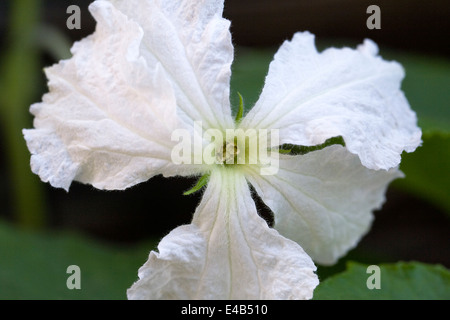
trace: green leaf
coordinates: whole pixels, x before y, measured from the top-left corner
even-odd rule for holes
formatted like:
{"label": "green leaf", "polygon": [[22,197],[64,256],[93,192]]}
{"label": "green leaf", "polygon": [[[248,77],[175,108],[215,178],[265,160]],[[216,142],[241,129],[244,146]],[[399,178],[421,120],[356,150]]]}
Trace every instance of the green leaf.
{"label": "green leaf", "polygon": [[429,201],[433,203],[450,214],[450,199],[449,195],[450,185],[450,133],[425,133],[423,137],[423,145],[414,152],[410,154],[404,153],[402,157],[402,161],[400,168],[405,174],[405,178],[397,180],[393,183],[393,187],[409,192]]}
{"label": "green leaf", "polygon": [[416,262],[405,263],[401,262],[393,264],[379,264],[379,272],[380,288],[369,289],[366,282],[375,283],[374,278],[369,279],[369,277],[376,277],[376,271],[367,270],[369,266],[353,262],[349,262],[346,271],[328,278],[319,284],[314,293],[314,300],[352,300],[356,299],[363,300],[446,300],[450,299],[450,271],[439,265],[433,265]]}
{"label": "green leaf", "polygon": [[[450,84],[450,64],[449,60],[431,56],[423,56],[411,54],[399,53],[394,53],[392,58],[401,63],[405,69],[406,75],[402,87],[410,103],[413,110],[417,113],[419,125],[425,133],[445,132],[450,134],[450,92],[449,88]],[[388,52],[387,56],[391,57]]]}
{"label": "green leaf", "polygon": [[[133,247],[115,247],[102,245],[92,240],[77,235],[65,233],[57,234],[32,233],[17,229],[6,224],[0,223],[0,255],[1,259],[0,278],[0,299],[16,300],[21,299],[33,300],[76,299],[126,299],[126,291],[137,279],[138,268],[144,264],[148,257],[149,252],[156,247],[156,241]],[[81,273],[81,290],[68,290],[66,283],[69,276],[66,269],[71,265],[76,265],[80,267]]]}

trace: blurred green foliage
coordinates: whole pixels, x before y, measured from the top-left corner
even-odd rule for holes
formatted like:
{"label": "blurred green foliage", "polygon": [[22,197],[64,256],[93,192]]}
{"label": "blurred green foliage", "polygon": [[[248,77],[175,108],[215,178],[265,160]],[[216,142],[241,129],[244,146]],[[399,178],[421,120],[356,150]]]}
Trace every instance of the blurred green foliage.
{"label": "blurred green foliage", "polygon": [[[393,264],[382,264],[378,265],[379,271],[370,270],[367,265],[351,262],[349,262],[346,271],[331,277],[322,282],[315,291],[314,296],[314,300],[446,300],[450,299],[450,271],[439,265],[430,265],[417,262],[411,262],[407,263],[401,262]],[[380,287],[369,289],[367,285],[368,278],[371,285],[379,280]],[[380,278],[376,279],[378,273]],[[369,279],[372,275],[374,278]]]}
{"label": "blurred green foliage", "polygon": [[17,223],[23,228],[40,228],[46,224],[46,213],[43,191],[39,179],[30,172],[29,159],[30,155],[23,138],[22,129],[29,126],[29,118],[28,109],[37,93],[41,77],[39,51],[36,45],[35,31],[40,22],[40,1],[32,0],[18,0],[11,3],[8,39],[8,47],[1,57],[0,66],[0,117],[0,124],[5,141],[5,155],[8,162],[13,201]]}
{"label": "blurred green foliage", "polygon": [[[31,300],[40,299],[126,299],[126,290],[138,279],[137,274],[138,268],[146,261],[149,251],[157,244],[152,242],[146,242],[134,247],[124,247],[98,244],[98,242],[80,235],[67,232],[47,234],[21,230],[17,230],[15,226],[0,223],[0,299],[22,299]],[[66,272],[69,265],[76,265],[80,267],[81,290],[69,290],[65,284],[70,274]]]}

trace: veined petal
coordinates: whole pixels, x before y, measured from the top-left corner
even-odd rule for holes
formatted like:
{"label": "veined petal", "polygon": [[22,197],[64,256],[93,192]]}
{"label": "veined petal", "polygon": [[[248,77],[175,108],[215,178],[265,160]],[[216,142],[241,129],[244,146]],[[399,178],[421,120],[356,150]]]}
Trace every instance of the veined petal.
{"label": "veined petal", "polygon": [[123,189],[144,181],[157,174],[171,175],[180,174],[187,175],[198,169],[192,165],[188,171],[186,167],[174,165],[171,160],[171,151],[174,144],[171,140],[171,134],[179,125],[176,109],[175,95],[160,65],[149,66],[138,50],[143,36],[142,28],[113,7],[109,2],[97,1],[89,7],[97,22],[97,28],[94,34],[75,44],[72,49],[73,57],[54,66],[46,69],[50,92],[43,97],[43,102],[35,104],[30,108],[35,117],[34,124],[35,129],[23,131],[32,155],[31,162],[32,170],[45,181],[49,181],[53,186],[68,189],[73,180],[91,184],[99,189]]}
{"label": "veined petal", "polygon": [[286,41],[280,48],[271,64],[262,94],[255,106],[242,121],[242,127],[249,128],[280,129],[280,143],[309,146],[321,144],[331,137],[342,136],[349,151],[358,155],[363,165],[371,169],[387,169],[395,167],[400,163],[400,156],[403,151],[412,152],[421,142],[421,131],[416,125],[417,119],[400,89],[401,82],[404,76],[403,68],[398,63],[384,61],[377,55],[378,47],[368,39],[356,51],[348,48],[339,49],[331,48],[319,54],[316,50],[312,33],[296,33],[292,41]]}
{"label": "veined petal", "polygon": [[139,270],[139,279],[128,291],[128,299],[310,299],[318,281],[315,271],[316,267],[298,244],[279,235],[277,231],[269,228],[264,220],[258,215],[245,178],[240,172],[227,168],[214,170],[211,175],[210,181],[200,204],[195,213],[192,224],[179,227],[174,230],[162,240],[158,247],[159,253],[152,251],[147,262]]}
{"label": "veined petal", "polygon": [[229,99],[231,68],[234,53],[229,29],[230,25],[229,21],[222,18],[223,6],[223,0],[199,0],[195,1],[187,0],[111,0],[114,4],[131,19],[139,24],[144,33],[140,52],[150,66],[161,64],[164,74],[170,81],[175,93],[178,110],[185,122],[192,127],[193,121],[203,121],[205,128],[225,129],[234,126]]}
{"label": "veined petal", "polygon": [[248,167],[248,179],[267,206],[274,212],[275,220],[274,228],[284,236],[299,243],[315,262],[322,264],[332,264],[354,247],[361,238],[368,230],[373,219],[373,211],[380,208],[385,200],[385,192],[389,183],[394,179],[402,176],[401,172],[396,169],[384,170],[372,170],[362,166],[357,156],[350,153],[343,147],[339,145],[334,145],[318,151],[311,152],[301,156],[280,156],[279,163],[279,170],[277,175],[260,175],[257,168]]}

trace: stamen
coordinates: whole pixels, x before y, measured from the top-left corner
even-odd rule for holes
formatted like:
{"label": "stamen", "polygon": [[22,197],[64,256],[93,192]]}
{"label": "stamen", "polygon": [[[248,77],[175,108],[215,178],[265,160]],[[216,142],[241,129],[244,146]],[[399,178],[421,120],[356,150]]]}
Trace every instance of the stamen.
{"label": "stamen", "polygon": [[237,159],[236,160],[237,156],[241,153],[238,147],[235,143],[229,142],[225,142],[222,147],[222,148],[216,155],[216,159],[218,163],[223,164],[235,164]]}

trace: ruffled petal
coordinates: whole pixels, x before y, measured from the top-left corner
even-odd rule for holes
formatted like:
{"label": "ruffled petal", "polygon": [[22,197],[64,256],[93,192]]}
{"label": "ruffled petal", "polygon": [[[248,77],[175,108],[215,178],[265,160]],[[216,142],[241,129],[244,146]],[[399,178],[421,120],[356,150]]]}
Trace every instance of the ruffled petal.
{"label": "ruffled petal", "polygon": [[318,281],[313,263],[298,244],[279,235],[277,231],[269,228],[264,220],[258,215],[246,181],[242,174],[233,170],[221,169],[212,171],[209,183],[202,200],[195,213],[192,224],[179,227],[174,230],[162,240],[158,247],[159,253],[152,251],[147,262],[139,270],[139,279],[128,291],[128,299],[310,299]]}
{"label": "ruffled petal", "polygon": [[342,136],[349,151],[358,155],[363,165],[371,169],[387,169],[395,167],[400,163],[400,156],[403,151],[412,152],[421,142],[421,132],[417,125],[416,115],[411,109],[400,88],[404,73],[403,68],[397,62],[388,62],[377,56],[378,48],[372,41],[366,40],[356,51],[348,48],[339,49],[331,48],[321,53],[317,52],[312,33],[296,33],[292,41],[286,41],[280,48],[271,64],[262,94],[255,106],[242,121],[242,127],[247,128],[279,129],[281,143],[309,146],[321,144],[331,137]]}
{"label": "ruffled petal", "polygon": [[112,6],[108,1],[97,1],[89,7],[97,22],[97,28],[94,34],[75,44],[72,49],[73,57],[54,66],[46,69],[50,92],[43,97],[43,102],[32,105],[31,112],[35,116],[34,125],[35,129],[24,130],[24,135],[32,155],[31,160],[31,169],[45,181],[50,182],[53,186],[68,189],[73,180],[91,184],[100,189],[123,189],[144,181],[157,174],[172,175],[180,174],[187,175],[200,171],[196,166],[175,166],[171,160],[171,152],[174,144],[171,140],[172,131],[180,126],[176,110],[176,98],[170,83],[160,65],[150,66],[141,54],[140,47],[143,35],[142,28]]}
{"label": "ruffled petal", "polygon": [[281,156],[279,160],[279,172],[275,175],[260,175],[257,167],[247,167],[248,173],[247,177],[266,205],[274,212],[275,228],[282,235],[299,243],[315,262],[322,264],[332,264],[354,247],[369,228],[373,219],[373,211],[380,208],[385,200],[385,192],[389,183],[394,179],[402,176],[401,172],[396,169],[374,171],[362,166],[357,156],[350,153],[343,147],[339,145],[334,145],[318,151],[311,152],[301,156]]}
{"label": "ruffled petal", "polygon": [[145,58],[149,65],[161,64],[165,75],[170,81],[174,89],[178,108],[183,120],[190,126],[196,121],[202,121],[205,128],[223,129],[232,128],[234,124],[232,119],[229,98],[231,68],[234,52],[229,29],[231,22],[222,18],[223,6],[223,0],[166,0],[162,1],[152,0],[112,0],[114,4],[131,19],[139,24],[144,33],[140,52]]}

